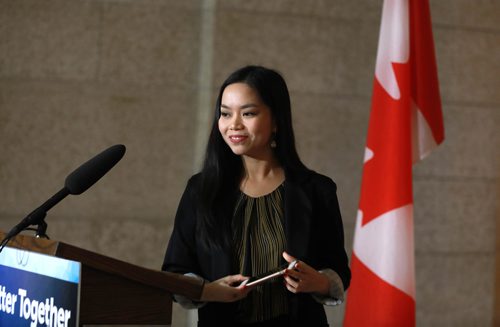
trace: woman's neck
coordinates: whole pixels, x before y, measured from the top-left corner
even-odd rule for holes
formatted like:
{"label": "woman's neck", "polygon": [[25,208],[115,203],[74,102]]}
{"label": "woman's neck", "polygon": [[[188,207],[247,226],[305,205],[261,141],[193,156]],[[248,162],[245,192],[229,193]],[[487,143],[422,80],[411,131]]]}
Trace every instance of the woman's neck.
{"label": "woman's neck", "polygon": [[284,170],[275,158],[268,160],[261,160],[247,157],[243,157],[244,174],[240,184],[241,191],[250,196],[257,197],[270,193],[280,185],[282,184],[285,179]]}

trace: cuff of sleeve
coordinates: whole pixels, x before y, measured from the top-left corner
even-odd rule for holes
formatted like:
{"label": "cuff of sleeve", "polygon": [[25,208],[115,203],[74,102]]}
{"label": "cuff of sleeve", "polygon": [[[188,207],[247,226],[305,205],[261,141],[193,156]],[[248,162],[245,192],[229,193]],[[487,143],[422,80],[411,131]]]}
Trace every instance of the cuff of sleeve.
{"label": "cuff of sleeve", "polygon": [[342,281],[340,277],[334,270],[330,269],[326,269],[318,271],[323,274],[328,278],[330,285],[329,294],[327,295],[316,294],[312,294],[313,298],[318,302],[325,305],[331,306],[335,306],[343,303],[344,299],[344,290]]}
{"label": "cuff of sleeve", "polygon": [[[183,308],[188,309],[197,309],[202,307],[207,303],[205,302],[195,301],[185,296],[174,294],[173,296],[176,302],[180,304]],[[186,273],[185,276],[188,276],[196,278],[200,280],[204,280],[202,277],[193,273]]]}

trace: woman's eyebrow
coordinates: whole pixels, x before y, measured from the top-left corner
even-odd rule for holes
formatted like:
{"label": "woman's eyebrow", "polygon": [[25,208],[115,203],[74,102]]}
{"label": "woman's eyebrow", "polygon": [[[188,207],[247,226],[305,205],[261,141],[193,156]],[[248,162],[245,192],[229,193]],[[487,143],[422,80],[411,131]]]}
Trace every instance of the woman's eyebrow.
{"label": "woman's eyebrow", "polygon": [[[241,109],[245,109],[257,107],[259,105],[252,103],[247,103],[249,104],[245,104],[239,107]],[[221,104],[221,108],[227,109],[231,109],[231,107],[227,105],[223,104]]]}

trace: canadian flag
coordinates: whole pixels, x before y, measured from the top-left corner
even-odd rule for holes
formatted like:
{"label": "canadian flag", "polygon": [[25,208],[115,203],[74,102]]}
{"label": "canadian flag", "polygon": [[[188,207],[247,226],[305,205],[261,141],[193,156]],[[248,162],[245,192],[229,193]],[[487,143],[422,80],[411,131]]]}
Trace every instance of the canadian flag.
{"label": "canadian flag", "polygon": [[415,326],[415,279],[414,256],[412,174],[412,165],[429,154],[431,150],[444,140],[444,131],[428,0],[385,0],[383,6],[370,118],[366,145],[359,207],[356,224],[351,264],[352,280],[348,293],[344,327],[381,326]]}

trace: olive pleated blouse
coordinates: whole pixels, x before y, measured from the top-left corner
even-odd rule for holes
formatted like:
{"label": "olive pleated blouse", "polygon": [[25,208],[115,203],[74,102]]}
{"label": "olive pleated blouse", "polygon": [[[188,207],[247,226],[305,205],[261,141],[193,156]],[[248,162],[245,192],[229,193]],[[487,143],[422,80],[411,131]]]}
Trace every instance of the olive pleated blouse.
{"label": "olive pleated blouse", "polygon": [[[236,204],[232,223],[233,237],[233,263],[237,271],[246,276],[255,276],[277,268],[283,262],[282,255],[286,245],[283,204],[284,184],[282,184],[271,193],[260,197],[252,197],[241,192]],[[250,323],[268,320],[288,314],[288,305],[286,289],[282,278],[278,277],[270,282],[258,286],[249,293],[247,297],[240,301],[238,307],[237,322]]]}

